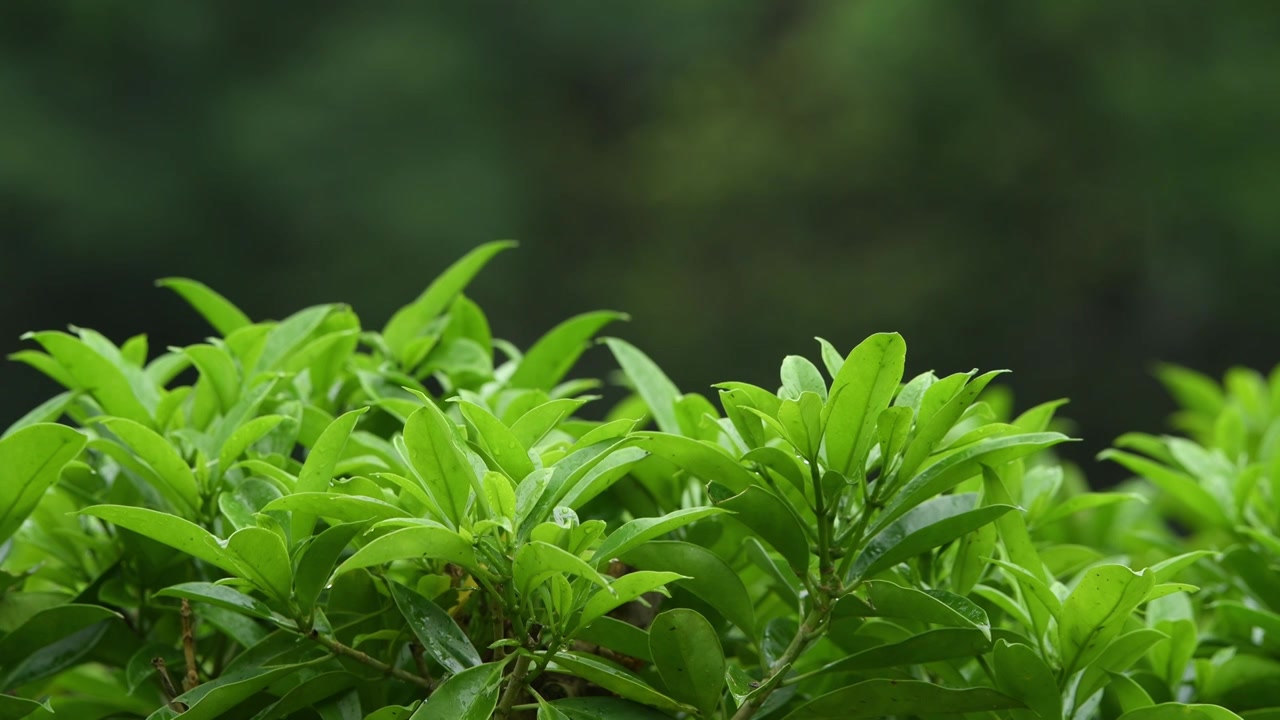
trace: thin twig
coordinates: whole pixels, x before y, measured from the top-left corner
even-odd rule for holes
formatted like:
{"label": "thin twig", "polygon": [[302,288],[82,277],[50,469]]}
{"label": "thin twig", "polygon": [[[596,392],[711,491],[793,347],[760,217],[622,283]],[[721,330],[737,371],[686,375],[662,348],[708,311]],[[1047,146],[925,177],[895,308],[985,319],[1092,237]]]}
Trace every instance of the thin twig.
{"label": "thin twig", "polygon": [[365,653],[326,636],[313,629],[309,637],[328,649],[336,655],[346,657],[366,665],[387,675],[418,686],[429,691],[433,688],[433,683],[426,679],[379,661]]}
{"label": "thin twig", "polygon": [[183,597],[181,607],[182,629],[182,638],[186,668],[186,674],[183,680],[183,691],[189,691],[197,687],[200,683],[197,667],[196,652],[196,642],[194,632],[194,625],[192,609],[188,599]]}
{"label": "thin twig", "polygon": [[425,660],[423,649],[418,643],[413,642],[409,644],[410,652],[413,658],[418,674],[429,682],[431,682],[432,678],[428,667]]}
{"label": "thin twig", "polygon": [[177,690],[171,677],[168,672],[166,663],[163,657],[156,657],[152,659],[152,666],[156,671],[162,687],[162,692],[165,698],[165,702],[172,709],[178,712],[184,712],[188,709],[186,705],[174,699],[180,694]]}

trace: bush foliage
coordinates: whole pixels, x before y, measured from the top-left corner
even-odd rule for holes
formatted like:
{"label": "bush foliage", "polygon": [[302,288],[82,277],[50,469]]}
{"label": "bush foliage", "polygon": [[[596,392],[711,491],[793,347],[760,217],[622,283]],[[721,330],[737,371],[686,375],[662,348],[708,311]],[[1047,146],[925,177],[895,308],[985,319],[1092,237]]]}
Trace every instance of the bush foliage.
{"label": "bush foliage", "polygon": [[1185,409],[1175,419],[1187,437],[1126,434],[1104,455],[1142,477],[1116,492],[1088,492],[1079,470],[1056,460],[1055,400],[1014,415],[988,390],[1001,372],[905,375],[906,345],[898,334],[874,334],[846,353],[820,339],[814,360],[788,355],[773,389],[743,382],[719,383],[715,399],[680,391],[643,352],[619,338],[604,338],[627,392],[620,403],[592,412],[602,382],[571,377],[577,359],[621,313],[593,311],[562,322],[524,352],[492,336],[486,316],[462,291],[483,266],[511,243],[490,243],[457,261],[379,331],[368,330],[346,305],[312,306],[278,322],[254,322],[219,294],[190,279],[164,280],[217,331],[207,342],[152,354],[143,335],[118,345],[89,329],[30,333],[31,347],[13,355],[67,388],[8,429],[0,441],[0,718],[478,719],[973,717],[1046,720],[1273,717],[1280,715],[1280,377],[1233,370],[1222,385],[1182,368],[1160,372]]}

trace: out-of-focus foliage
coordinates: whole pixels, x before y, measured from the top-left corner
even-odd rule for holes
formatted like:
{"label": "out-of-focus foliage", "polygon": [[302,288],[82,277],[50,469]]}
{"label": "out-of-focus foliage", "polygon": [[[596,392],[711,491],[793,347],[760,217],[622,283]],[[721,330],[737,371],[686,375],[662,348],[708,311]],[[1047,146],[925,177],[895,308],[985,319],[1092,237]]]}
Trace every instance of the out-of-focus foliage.
{"label": "out-of-focus foliage", "polygon": [[[280,317],[298,306],[342,298],[373,318],[391,313],[402,287],[417,287],[450,257],[493,237],[520,237],[531,249],[519,262],[497,263],[485,281],[489,306],[523,344],[560,318],[598,304],[627,308],[637,317],[631,333],[684,386],[702,388],[726,376],[763,377],[779,355],[806,347],[810,336],[859,337],[886,328],[900,329],[944,372],[1000,364],[1020,368],[1015,386],[1026,398],[1065,393],[1091,439],[1157,424],[1160,399],[1142,364],[1161,357],[1214,371],[1231,362],[1269,365],[1280,348],[1256,309],[1280,302],[1278,173],[1280,14],[1272,4],[946,2],[917,0],[648,2],[602,8],[584,3],[342,4],[19,2],[0,7],[0,336],[73,321],[124,338],[144,329],[138,311],[160,301],[145,285],[155,276],[192,275],[237,297],[257,317]],[[165,307],[145,327],[161,345],[194,343],[203,333],[180,312]],[[0,416],[11,421],[51,389],[18,387],[0,402]],[[547,287],[543,270],[575,280]]]}

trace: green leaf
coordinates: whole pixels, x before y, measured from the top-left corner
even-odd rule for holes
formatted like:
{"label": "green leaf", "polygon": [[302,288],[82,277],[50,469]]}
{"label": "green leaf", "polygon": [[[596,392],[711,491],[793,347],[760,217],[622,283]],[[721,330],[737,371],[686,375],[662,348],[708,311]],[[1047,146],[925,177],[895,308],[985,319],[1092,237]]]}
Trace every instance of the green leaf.
{"label": "green leaf", "polygon": [[609,588],[596,591],[588,600],[576,624],[580,627],[590,625],[593,621],[620,606],[652,591],[662,591],[666,594],[664,586],[675,581],[690,579],[686,576],[671,572],[638,571],[626,574],[610,583]]}
{"label": "green leaf", "polygon": [[526,597],[542,582],[553,575],[564,574],[580,576],[602,587],[607,587],[609,583],[601,574],[579,557],[546,542],[534,541],[522,545],[516,554],[513,564],[513,579],[518,590]]}
{"label": "green leaf", "polygon": [[184,278],[171,277],[156,281],[157,286],[171,289],[185,300],[216,330],[224,337],[241,328],[251,324],[251,320],[229,300],[200,282]]}
{"label": "green leaf", "polygon": [[542,337],[525,353],[508,383],[511,387],[530,388],[550,391],[570,370],[584,351],[589,347],[591,338],[605,326],[616,321],[630,319],[626,314],[608,311],[598,311],[579,315],[562,322]]}
{"label": "green leaf", "polygon": [[803,392],[814,392],[824,403],[827,398],[828,389],[826,383],[817,367],[811,361],[801,356],[789,355],[784,358],[781,368],[780,377],[786,398],[793,399],[799,398]]}
{"label": "green leaf", "polygon": [[[332,421],[325,429],[310,449],[299,475],[295,488],[296,493],[319,493],[327,490],[332,479],[338,462],[341,458],[349,438],[360,416],[369,410],[365,407],[345,413]],[[291,525],[292,537],[299,539],[311,535],[316,519],[315,514],[299,511],[293,513]]]}
{"label": "green leaf", "polygon": [[47,703],[41,703],[31,700],[8,695],[0,694],[0,720],[20,720],[27,717],[38,710],[45,709],[52,713]]}
{"label": "green leaf", "polygon": [[740,493],[758,483],[758,478],[717,446],[681,436],[652,432],[636,432],[629,435],[628,442],[632,445],[673,463],[705,481],[720,484],[735,493]]}
{"label": "green leaf", "polygon": [[346,560],[334,572],[334,576],[356,569],[407,559],[439,559],[475,571],[479,566],[471,544],[456,532],[442,526],[422,524],[401,528],[372,540]]}
{"label": "green leaf", "polygon": [[553,706],[564,713],[571,720],[670,720],[670,716],[632,702],[618,698],[606,697],[575,697],[554,701]]}
{"label": "green leaf", "polygon": [[281,415],[267,415],[252,419],[233,431],[219,450],[219,466],[224,472],[230,468],[249,447],[263,438],[283,422],[291,419]]}
{"label": "green leaf", "polygon": [[467,669],[452,676],[431,694],[427,701],[411,716],[411,720],[434,720],[438,718],[453,720],[490,720],[496,707],[502,680],[502,663],[489,663]]}
{"label": "green leaf", "polygon": [[1098,455],[1099,460],[1112,460],[1152,483],[1174,500],[1184,509],[1204,521],[1219,527],[1228,527],[1231,523],[1223,508],[1211,493],[1202,486],[1192,476],[1135,454],[1109,448]]}
{"label": "green leaf", "polygon": [[871,532],[876,534],[905,513],[928,499],[941,494],[963,481],[980,473],[984,465],[994,467],[1069,440],[1066,436],[1056,433],[1036,433],[997,436],[983,439],[955,450],[927,467],[908,482],[893,498],[882,512]]}
{"label": "green leaf", "polygon": [[674,384],[649,357],[629,343],[616,338],[606,338],[602,341],[607,345],[639,395],[643,398],[649,409],[659,430],[677,436],[682,434],[675,408],[681,394]]}
{"label": "green leaf", "polygon": [[669,513],[661,517],[636,519],[625,524],[608,536],[592,557],[592,564],[597,564],[624,555],[631,550],[649,541],[660,537],[674,530],[707,517],[724,513],[725,510],[718,508],[686,508]]}
{"label": "green leaf", "polygon": [[1060,645],[1064,666],[1070,671],[1085,667],[1099,656],[1109,642],[1120,634],[1131,613],[1143,602],[1155,584],[1155,577],[1149,572],[1136,573],[1122,565],[1101,565],[1088,570],[1064,603],[1059,627]]}
{"label": "green leaf", "polygon": [[1118,720],[1241,720],[1241,716],[1226,709],[1215,705],[1199,704],[1186,704],[1170,702],[1137,709],[1124,713]]}
{"label": "green leaf", "polygon": [[608,616],[596,617],[590,624],[578,628],[575,635],[578,641],[594,644],[634,658],[652,662],[652,657],[649,647],[649,636],[648,632],[624,621]]}
{"label": "green leaf", "polygon": [[288,601],[292,585],[292,571],[289,555],[283,539],[275,532],[259,527],[246,527],[234,533],[227,541],[227,548],[235,557],[240,570],[237,574],[250,580],[267,594],[283,603]]}
{"label": "green leaf", "polygon": [[848,718],[866,718],[903,717],[917,715],[975,713],[1020,708],[1025,706],[1019,701],[987,688],[953,689],[915,680],[874,679],[851,685],[821,696],[799,707],[786,716],[786,720],[844,720]]}
{"label": "green leaf", "polygon": [[246,367],[253,367],[253,371],[245,373],[247,377],[252,377],[259,373],[280,370],[304,344],[308,342],[337,307],[332,305],[320,305],[301,310],[272,326],[256,352],[256,358],[253,363],[246,363]]}
{"label": "green leaf", "polygon": [[458,401],[462,415],[476,428],[478,435],[478,442],[490,455],[504,474],[517,483],[535,470],[527,449],[516,437],[507,426],[485,408],[467,401]]}
{"label": "green leaf", "polygon": [[1064,519],[1084,510],[1131,501],[1146,502],[1146,498],[1135,493],[1122,493],[1092,492],[1073,496],[1062,502],[1054,504],[1050,510],[1036,520],[1035,525],[1039,527]]}
{"label": "green leaf", "polygon": [[650,651],[655,665],[670,695],[699,709],[705,717],[712,715],[720,702],[724,687],[726,663],[717,633],[710,623],[696,611],[684,608],[677,608],[659,614],[649,628]]}
{"label": "green leaf", "polygon": [[345,549],[368,525],[368,521],[362,520],[329,527],[311,540],[301,552],[294,575],[294,596],[304,614],[309,615],[315,603],[331,576],[331,571]]}
{"label": "green leaf", "polygon": [[83,509],[81,513],[100,518],[120,527],[174,548],[234,575],[239,575],[239,569],[234,559],[217,538],[199,526],[173,515],[148,509],[115,505],[98,505]]}
{"label": "green leaf", "polygon": [[204,344],[186,347],[182,351],[198,369],[200,376],[210,383],[214,390],[224,413],[234,406],[238,398],[240,390],[240,376],[234,359],[225,348]]}
{"label": "green leaf", "polygon": [[822,417],[828,466],[848,478],[859,479],[864,476],[866,459],[876,435],[875,429],[880,414],[888,405],[901,380],[905,362],[906,345],[901,336],[895,333],[881,333],[869,337],[852,350],[831,385],[830,392]]}
{"label": "green leaf", "polygon": [[216,720],[228,711],[283,677],[298,672],[299,665],[276,665],[275,666],[242,668],[224,674],[178,696],[175,701],[186,705],[189,709],[180,713],[167,706],[151,714],[146,720]]}
{"label": "green leaf", "polygon": [[1043,720],[1062,720],[1063,706],[1056,675],[1035,650],[1021,643],[1010,644],[1004,640],[998,640],[993,651],[992,669],[995,673],[996,686],[999,691],[1022,702]]}
{"label": "green leaf", "polygon": [[499,252],[517,246],[513,241],[498,241],[481,245],[455,262],[436,278],[416,300],[396,312],[389,321],[382,332],[384,341],[395,357],[402,362],[406,359],[406,349],[410,342],[424,333],[432,321],[444,311],[488,262]]}
{"label": "green leaf", "polygon": [[776,495],[758,486],[754,486],[716,505],[732,513],[735,517],[772,546],[787,562],[796,573],[802,575],[808,570],[811,555],[808,537],[793,511]]}
{"label": "green leaf", "polygon": [[541,403],[520,414],[511,424],[511,433],[523,447],[533,448],[548,434],[592,398],[564,398]]}
{"label": "green leaf", "polygon": [[900,586],[892,582],[871,580],[864,583],[868,596],[864,608],[859,608],[858,613],[873,617],[890,617],[905,618],[948,627],[975,628],[990,636],[990,622],[985,612],[977,605],[963,597],[939,590],[922,590]]}
{"label": "green leaf", "polygon": [[[35,340],[55,359],[74,384],[69,389],[86,391],[94,397],[108,414],[129,419],[149,427],[155,424],[151,414],[159,398],[159,392],[154,386],[146,387],[141,370],[137,370],[134,381],[141,384],[136,388],[123,368],[93,349],[82,340],[66,333],[49,331],[29,334],[23,337]],[[138,392],[145,394],[139,398]]]}
{"label": "green leaf", "polygon": [[651,541],[628,552],[620,559],[627,564],[641,570],[674,572],[690,578],[673,582],[708,604],[750,637],[755,635],[754,606],[739,574],[719,556],[703,547],[680,541]]}
{"label": "green leaf", "polygon": [[190,516],[197,513],[201,504],[199,487],[191,468],[173,446],[162,436],[143,425],[124,418],[101,419],[101,424],[118,437],[155,471],[156,476],[163,482],[157,489],[171,502]]}
{"label": "green leaf", "polygon": [[900,666],[921,664],[959,658],[977,657],[991,649],[991,639],[980,630],[969,628],[941,628],[926,631],[899,642],[878,646],[852,654],[821,667],[823,673],[854,672]]}
{"label": "green leaf", "polygon": [[666,696],[644,683],[641,679],[594,656],[571,651],[558,654],[548,667],[549,671],[573,675],[626,699],[632,700],[670,713],[693,712],[694,708],[682,704]]}
{"label": "green leaf", "polygon": [[1280,613],[1280,574],[1274,570],[1269,559],[1261,554],[1243,546],[1237,546],[1229,549],[1218,558],[1218,564],[1235,576],[1236,580],[1243,583],[1253,594],[1258,599],[1272,611]]}
{"label": "green leaf", "polygon": [[64,425],[37,423],[19,430],[0,440],[0,545],[13,535],[37,506],[47,491],[58,479],[64,467],[80,453],[87,441],[84,435]]}
{"label": "green leaf", "polygon": [[344,670],[323,673],[309,677],[291,688],[278,700],[254,716],[251,720],[277,720],[310,708],[331,697],[354,687],[362,682],[361,678]]}
{"label": "green leaf", "polygon": [[0,436],[0,440],[4,440],[19,431],[36,424],[53,423],[60,417],[79,394],[70,390],[59,394],[42,403],[9,426]]}
{"label": "green leaf", "polygon": [[350,495],[334,492],[298,492],[274,499],[262,508],[262,512],[287,511],[349,523],[365,520],[374,521],[411,517],[407,512],[389,503],[372,498],[356,495]]}
{"label": "green leaf", "polygon": [[407,421],[404,431],[404,441],[408,454],[407,459],[424,483],[431,496],[453,527],[461,527],[467,516],[466,510],[473,485],[478,480],[473,469],[456,442],[452,423],[433,403],[414,412]]}
{"label": "green leaf", "polygon": [[[17,628],[0,639],[0,667],[4,671],[0,676],[0,685],[9,688],[56,673],[81,657],[86,649],[84,638],[78,634],[106,621],[119,618],[118,614],[104,607],[84,604],[63,604],[35,613]],[[74,642],[58,644],[71,637]],[[99,632],[88,636],[96,638],[102,636]]]}
{"label": "green leaf", "polygon": [[424,652],[451,673],[460,673],[468,668],[482,665],[481,657],[464,632],[445,610],[420,594],[395,582],[388,582],[391,594],[414,634],[418,639]]}
{"label": "green leaf", "polygon": [[918,506],[874,536],[852,566],[849,576],[850,580],[876,574],[896,564],[951,541],[990,523],[1015,508],[1009,505],[986,505],[973,509],[976,498],[971,494],[941,496]]}
{"label": "green leaf", "polygon": [[226,586],[203,582],[189,582],[167,587],[155,593],[156,597],[167,597],[184,598],[188,600],[206,603],[248,616],[266,620],[279,624],[284,619],[277,615],[266,605],[257,599]]}

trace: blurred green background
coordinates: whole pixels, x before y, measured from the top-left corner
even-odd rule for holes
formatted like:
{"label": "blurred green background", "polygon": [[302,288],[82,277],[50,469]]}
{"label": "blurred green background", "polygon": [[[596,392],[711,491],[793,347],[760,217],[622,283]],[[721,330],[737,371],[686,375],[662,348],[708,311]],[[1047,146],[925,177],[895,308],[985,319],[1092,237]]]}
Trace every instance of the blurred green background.
{"label": "blurred green background", "polygon": [[[20,332],[75,324],[98,328],[117,340],[147,330],[154,347],[198,341],[208,330],[181,302],[151,285],[158,276],[189,275],[220,289],[256,318],[279,317],[307,304],[346,300],[376,327],[457,255],[491,238],[519,238],[523,248],[499,257],[472,289],[500,335],[525,345],[568,314],[601,307],[629,311],[635,320],[615,330],[654,356],[685,391],[730,378],[772,385],[783,353],[816,354],[815,334],[846,350],[870,332],[895,328],[907,336],[909,372],[1008,367],[1020,406],[1065,395],[1085,442],[1070,451],[1086,459],[1125,429],[1163,429],[1170,404],[1149,374],[1153,361],[1172,360],[1216,373],[1236,362],[1268,369],[1280,358],[1280,82],[1280,6],[1272,2],[929,2],[924,0],[476,3],[31,2],[16,0],[0,8],[0,326],[5,352],[21,348]],[[54,390],[23,365],[0,367],[0,427]],[[604,372],[610,361],[597,350],[586,369]]]}

